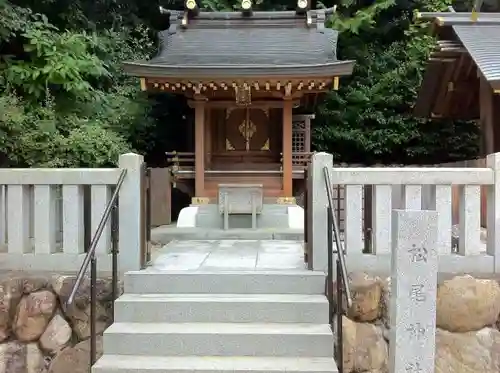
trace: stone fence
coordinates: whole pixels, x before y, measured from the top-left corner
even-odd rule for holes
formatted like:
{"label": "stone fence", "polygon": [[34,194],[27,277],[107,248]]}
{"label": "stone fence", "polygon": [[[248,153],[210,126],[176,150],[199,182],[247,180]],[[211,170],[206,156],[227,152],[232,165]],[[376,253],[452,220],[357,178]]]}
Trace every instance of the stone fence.
{"label": "stone fence", "polygon": [[[118,239],[120,243],[119,271],[138,270],[141,264],[141,247],[144,227],[141,220],[144,214],[141,204],[141,197],[143,173],[143,157],[135,154],[125,154],[119,157],[119,168],[85,169],[81,168],[51,169],[34,168],[30,169],[0,169],[0,269],[71,272],[78,270],[84,258],[88,242],[95,232],[122,171],[126,170],[125,179],[119,192]],[[96,248],[99,270],[105,272],[111,270],[111,224],[109,220]],[[89,199],[89,203],[84,202],[85,193]],[[90,223],[87,227],[86,220]]]}
{"label": "stone fence", "polygon": [[[329,168],[332,185],[343,185],[345,192],[345,218],[343,235],[347,254],[348,270],[389,273],[391,261],[391,248],[393,223],[391,214],[394,209],[413,210],[437,210],[437,247],[439,267],[439,272],[454,273],[480,273],[491,274],[500,272],[500,153],[489,155],[487,159],[487,167],[481,168],[412,167],[346,168],[333,167],[333,155],[326,153],[315,153],[312,158],[308,178],[308,205],[313,209],[308,215],[313,217],[308,223],[308,250],[312,250],[312,262],[315,269],[323,269],[326,264],[327,246],[326,224],[328,203],[323,172],[324,166]],[[364,253],[365,244],[363,204],[365,185],[371,185],[371,247],[369,253]],[[481,228],[481,193],[486,193],[487,206],[487,233],[485,238]],[[452,192],[453,188],[458,195],[458,225],[453,227],[452,200]],[[452,236],[456,237],[459,242],[452,242]]]}

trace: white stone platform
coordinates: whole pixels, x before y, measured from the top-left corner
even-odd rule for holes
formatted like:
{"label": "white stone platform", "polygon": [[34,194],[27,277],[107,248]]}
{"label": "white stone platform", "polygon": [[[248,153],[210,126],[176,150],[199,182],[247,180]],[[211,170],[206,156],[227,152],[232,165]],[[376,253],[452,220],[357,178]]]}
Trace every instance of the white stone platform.
{"label": "white stone platform", "polygon": [[288,240],[184,240],[182,241],[172,241],[154,253],[151,267],[157,270],[174,271],[230,271],[237,270],[248,271],[271,270],[305,270],[303,242]]}

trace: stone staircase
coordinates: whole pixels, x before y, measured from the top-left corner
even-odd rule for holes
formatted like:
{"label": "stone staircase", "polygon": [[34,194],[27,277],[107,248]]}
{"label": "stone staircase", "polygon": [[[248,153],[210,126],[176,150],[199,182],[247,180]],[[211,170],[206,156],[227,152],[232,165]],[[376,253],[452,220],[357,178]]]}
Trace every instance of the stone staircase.
{"label": "stone staircase", "polygon": [[127,273],[125,279],[125,293],[115,303],[115,323],[104,333],[104,355],[92,368],[93,373],[181,373],[247,372],[256,373],[279,372],[301,372],[336,373],[337,368],[333,358],[334,339],[328,321],[328,303],[324,294],[325,274],[305,270],[283,271],[227,271],[219,272],[181,271],[171,272],[150,268],[145,270]]}

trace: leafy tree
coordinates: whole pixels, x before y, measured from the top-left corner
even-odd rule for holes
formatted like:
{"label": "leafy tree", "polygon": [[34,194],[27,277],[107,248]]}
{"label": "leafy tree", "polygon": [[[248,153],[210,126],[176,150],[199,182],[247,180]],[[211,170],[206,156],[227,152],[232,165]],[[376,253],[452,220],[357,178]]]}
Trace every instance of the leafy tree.
{"label": "leafy tree", "polygon": [[0,6],[0,87],[4,93],[0,97],[0,159],[3,165],[24,166],[74,167],[79,166],[96,167],[114,164],[121,153],[131,150],[137,145],[146,147],[143,141],[148,139],[141,136],[152,123],[148,116],[150,106],[145,96],[131,79],[123,75],[119,65],[125,58],[146,58],[146,52],[152,45],[142,26],[130,27],[119,32],[111,29],[97,32],[69,30],[61,31],[43,14],[36,13],[31,9],[3,1]]}
{"label": "leafy tree", "polygon": [[[339,92],[331,92],[320,109],[314,135],[314,142],[317,148],[333,152],[337,161],[368,164],[381,163],[411,164],[436,163],[473,157],[478,154],[478,129],[475,123],[444,121],[438,123],[415,118],[412,112],[426,62],[435,42],[428,32],[426,25],[412,23],[413,12],[418,9],[428,11],[444,11],[452,2],[448,0],[421,0],[413,2],[400,2],[374,15],[374,22],[365,22],[363,29],[334,18],[332,25],[342,31],[338,56],[342,59],[356,60],[357,64],[352,78],[343,80]],[[349,7],[349,14],[354,11]]]}

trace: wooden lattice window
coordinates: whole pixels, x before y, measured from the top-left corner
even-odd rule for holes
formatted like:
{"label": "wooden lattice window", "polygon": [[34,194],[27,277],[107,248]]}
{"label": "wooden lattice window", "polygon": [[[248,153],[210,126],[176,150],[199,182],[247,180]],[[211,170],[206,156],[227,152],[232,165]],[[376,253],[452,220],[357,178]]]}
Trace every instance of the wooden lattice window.
{"label": "wooden lattice window", "polygon": [[299,120],[297,121],[293,121],[292,130],[292,152],[295,153],[306,152],[306,146],[305,142],[306,136],[306,127],[305,120]]}
{"label": "wooden lattice window", "polygon": [[313,115],[294,115],[292,122],[292,165],[303,165],[304,161],[304,153],[310,152],[310,119],[313,118]]}

